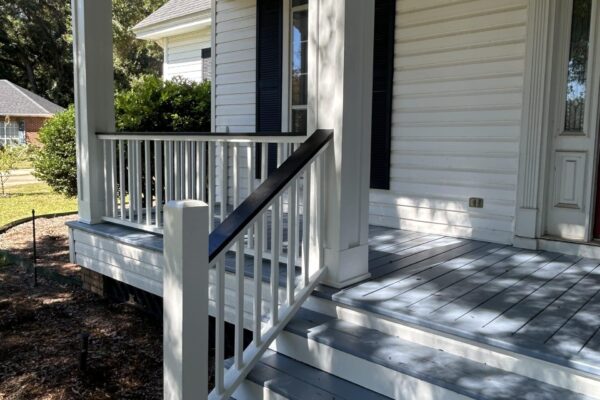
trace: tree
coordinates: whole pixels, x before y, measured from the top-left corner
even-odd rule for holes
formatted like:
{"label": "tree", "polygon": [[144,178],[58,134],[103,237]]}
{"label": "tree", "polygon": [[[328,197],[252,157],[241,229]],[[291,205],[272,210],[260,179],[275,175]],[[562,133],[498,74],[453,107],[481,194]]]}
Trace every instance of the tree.
{"label": "tree", "polygon": [[[209,131],[211,114],[211,87],[210,82],[197,83],[180,79],[166,81],[154,76],[144,76],[134,81],[131,89],[118,92],[115,98],[117,130],[132,132],[166,132]],[[35,176],[49,184],[55,191],[70,196],[75,196],[77,192],[75,113],[73,105],[65,112],[58,114],[44,125],[40,132],[39,139],[43,146],[37,151],[34,161]]]}
{"label": "tree", "polygon": [[129,0],[113,0],[113,41],[115,76],[115,83],[117,90],[124,90],[129,88],[131,83],[134,79],[147,74],[162,75],[162,50],[156,43],[136,39],[131,29],[138,23],[164,4],[167,0],[137,0],[133,3]]}
{"label": "tree", "polygon": [[63,106],[72,102],[73,94],[72,39],[70,28],[70,2],[63,0],[0,0],[0,70],[0,78],[8,79],[26,88]]}
{"label": "tree", "polygon": [[75,114],[74,107],[70,106],[67,110],[56,115],[45,123],[39,133],[39,140],[42,145],[34,158],[34,176],[46,182],[54,191],[71,197],[76,195],[77,191],[77,179]]}
{"label": "tree", "polygon": [[[73,102],[73,83],[71,11],[70,0],[0,0],[0,79],[7,79],[40,95],[64,107]],[[159,46],[154,43],[136,39],[132,31],[133,26],[164,4],[166,0],[113,0],[113,50],[116,89],[121,90],[129,88],[131,80],[145,74],[161,75],[162,61],[162,52]]]}

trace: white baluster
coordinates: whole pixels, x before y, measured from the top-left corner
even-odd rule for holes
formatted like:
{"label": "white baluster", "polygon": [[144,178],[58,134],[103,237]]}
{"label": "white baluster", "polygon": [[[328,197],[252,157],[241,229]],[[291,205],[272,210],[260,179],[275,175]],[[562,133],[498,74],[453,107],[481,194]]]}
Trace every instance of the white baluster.
{"label": "white baluster", "polygon": [[[254,189],[255,171],[254,164],[254,154],[255,148],[254,144],[248,144],[246,147],[247,174],[248,183],[247,184],[247,197],[253,193]],[[254,248],[254,226],[251,226],[248,231],[248,248],[250,249]]]}
{"label": "white baluster", "polygon": [[125,164],[125,141],[119,139],[119,180],[120,202],[120,206],[121,220],[125,220],[126,216],[125,199],[126,188],[126,184],[125,171],[126,171]]}
{"label": "white baluster", "polygon": [[224,140],[221,144],[221,207],[220,214],[221,218],[221,222],[223,222],[227,215],[228,191],[228,144]]}
{"label": "white baluster", "polygon": [[245,277],[244,240],[243,237],[237,241],[236,254],[236,281],[237,279],[236,295],[237,303],[235,308],[236,310],[235,336],[234,343],[234,359],[236,368],[240,369],[243,367],[244,325],[244,287]]}
{"label": "white baluster", "polygon": [[254,259],[254,297],[253,295],[254,303],[254,339],[258,347],[261,342],[262,320],[262,270],[263,265],[262,252],[263,248],[262,239],[262,234],[264,214],[259,216],[255,225],[255,230],[258,234],[254,243],[254,248],[255,252]]}
{"label": "white baluster", "polygon": [[216,310],[215,317],[215,389],[217,393],[222,393],[224,390],[224,342],[225,338],[224,319],[225,300],[224,296],[225,288],[225,271],[224,256],[221,256],[216,263],[216,273],[215,290],[216,294],[215,301]]}
{"label": "white baluster", "polygon": [[295,272],[296,250],[295,246],[296,236],[296,214],[297,210],[296,203],[296,192],[297,194],[296,179],[291,185],[288,194],[288,236],[287,283],[287,297],[288,305],[292,305],[294,302],[294,297],[295,289],[294,285],[295,281]]}
{"label": "white baluster", "polygon": [[158,140],[154,142],[156,183],[155,191],[156,195],[156,205],[155,209],[156,215],[155,222],[156,220],[156,227],[161,227],[162,225],[163,194],[163,169],[162,156],[163,152],[162,147],[162,142]]}
{"label": "white baluster", "polygon": [[133,185],[134,181],[133,177],[135,172],[134,170],[135,160],[135,153],[133,144],[133,140],[128,140],[127,151],[127,169],[128,181],[127,190],[129,197],[129,213],[128,218],[130,222],[133,222],[134,198],[134,190]]}
{"label": "white baluster", "polygon": [[302,258],[303,264],[302,272],[305,286],[308,286],[310,274],[309,263],[309,256],[310,222],[311,218],[310,214],[311,198],[310,200],[311,186],[311,167],[307,167],[304,173],[303,202],[303,218],[302,227],[303,231],[302,248]]}
{"label": "white baluster", "polygon": [[239,147],[239,143],[232,143],[232,178],[233,200],[233,209],[236,209],[239,204]]}
{"label": "white baluster", "polygon": [[116,141],[111,139],[110,144],[110,149],[111,171],[110,183],[111,189],[111,199],[112,217],[117,219],[118,214],[117,205],[117,168]]}
{"label": "white baluster", "polygon": [[279,265],[280,243],[280,221],[279,217],[280,213],[280,197],[273,202],[271,220],[271,237],[272,241],[271,248],[271,280],[270,284],[271,290],[271,317],[272,325],[275,325],[278,321],[278,301],[279,295],[278,291],[279,287]]}
{"label": "white baluster", "polygon": [[153,210],[152,201],[153,201],[151,192],[152,184],[151,186],[152,180],[151,157],[151,152],[150,141],[146,140],[144,142],[144,149],[145,171],[145,196],[146,218],[146,225],[152,225],[152,208]]}
{"label": "white baluster", "polygon": [[215,166],[216,146],[215,142],[208,142],[208,164],[207,185],[208,193],[209,215],[209,232],[213,230],[215,211],[214,213],[214,208],[216,201],[216,170]]}
{"label": "white baluster", "polygon": [[142,225],[143,219],[143,215],[142,192],[142,168],[141,145],[141,141],[136,140],[135,144],[136,160],[136,173],[135,177],[136,183],[136,203],[137,223]]}

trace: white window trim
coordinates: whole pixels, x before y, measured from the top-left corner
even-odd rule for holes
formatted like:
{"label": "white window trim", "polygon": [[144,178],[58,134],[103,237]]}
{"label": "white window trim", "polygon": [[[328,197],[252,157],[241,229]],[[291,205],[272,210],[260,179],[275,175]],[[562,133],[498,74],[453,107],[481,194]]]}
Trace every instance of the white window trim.
{"label": "white window trim", "polygon": [[[282,63],[282,123],[281,128],[283,132],[292,131],[292,110],[307,110],[307,125],[309,125],[308,116],[308,92],[307,95],[307,104],[292,106],[291,80],[292,76],[291,71],[292,60],[291,43],[291,19],[293,11],[309,11],[309,3],[294,7],[291,6],[291,0],[283,0],[283,49],[282,54],[283,58]],[[307,71],[308,76],[311,71]],[[310,89],[307,86],[307,91]],[[307,85],[309,86],[308,80]],[[310,31],[310,22],[309,29]]]}

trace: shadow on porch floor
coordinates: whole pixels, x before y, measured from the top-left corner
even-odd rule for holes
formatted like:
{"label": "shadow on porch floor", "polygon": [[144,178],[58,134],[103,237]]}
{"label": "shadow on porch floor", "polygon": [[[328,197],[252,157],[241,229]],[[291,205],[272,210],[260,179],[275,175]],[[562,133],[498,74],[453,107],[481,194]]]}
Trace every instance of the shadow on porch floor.
{"label": "shadow on porch floor", "polygon": [[510,246],[371,226],[369,266],[372,275],[371,279],[344,290],[321,287],[318,295],[341,303],[389,317],[502,348],[595,374],[600,376],[600,261],[542,251],[528,251]]}

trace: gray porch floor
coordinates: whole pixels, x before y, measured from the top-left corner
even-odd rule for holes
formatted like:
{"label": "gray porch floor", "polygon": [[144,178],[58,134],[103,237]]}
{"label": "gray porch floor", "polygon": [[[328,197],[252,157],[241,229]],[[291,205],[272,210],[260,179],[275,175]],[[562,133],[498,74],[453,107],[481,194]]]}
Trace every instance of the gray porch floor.
{"label": "gray porch floor", "polygon": [[[529,251],[505,245],[371,226],[369,266],[372,278],[342,291],[321,285],[316,291],[315,295],[404,322],[421,326],[581,370],[600,376],[600,261],[542,251]],[[162,251],[162,237],[111,224],[88,225],[79,223],[69,223],[74,227],[154,251]],[[225,265],[230,272],[235,272],[235,258],[229,253]],[[245,273],[249,276],[253,276],[253,262],[251,257],[246,257]],[[263,265],[263,280],[268,281],[270,274],[270,261],[264,260]],[[286,267],[281,263],[279,284],[285,286]],[[296,269],[296,279],[301,271]]]}
{"label": "gray porch floor", "polygon": [[600,261],[542,251],[528,251],[504,245],[377,227],[370,228],[369,268],[372,274],[372,279],[343,290],[320,287],[319,295],[338,302],[407,322],[525,354],[600,375]]}

